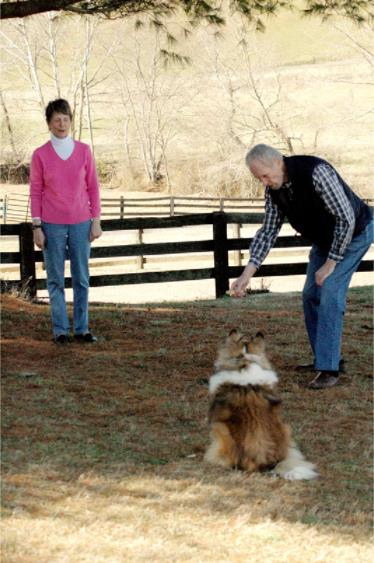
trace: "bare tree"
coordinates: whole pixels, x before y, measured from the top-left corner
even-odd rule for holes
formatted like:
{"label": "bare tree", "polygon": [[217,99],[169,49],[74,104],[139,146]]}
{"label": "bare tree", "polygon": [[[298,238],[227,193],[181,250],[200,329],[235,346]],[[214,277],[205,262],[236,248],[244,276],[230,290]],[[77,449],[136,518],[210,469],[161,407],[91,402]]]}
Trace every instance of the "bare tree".
{"label": "bare tree", "polygon": [[70,84],[67,90],[67,97],[72,100],[73,109],[72,135],[81,140],[85,121],[87,125],[92,151],[95,151],[94,135],[93,100],[99,86],[104,85],[107,79],[111,77],[113,71],[107,68],[112,52],[119,41],[115,35],[107,45],[100,39],[101,52],[96,44],[95,58],[93,52],[98,34],[99,27],[101,22],[99,19],[85,17],[79,19],[77,23],[79,27],[84,26],[83,32],[84,40],[76,49],[72,58],[74,62],[74,66],[71,73],[71,79]]}
{"label": "bare tree", "polygon": [[35,41],[35,35],[30,28],[30,21],[22,20],[11,24],[10,33],[0,32],[2,39],[2,50],[7,53],[10,58],[14,60],[17,64],[16,68],[21,76],[29,81],[35,94],[37,103],[42,114],[44,116],[45,101],[41,82],[40,73],[39,62],[42,49],[42,45],[37,41]]}
{"label": "bare tree", "polygon": [[[267,142],[290,154],[295,153],[295,142],[300,143],[300,139],[292,133],[292,114],[285,120],[283,111],[284,99],[282,79],[278,74],[266,72],[263,67],[259,73],[254,68],[253,60],[259,61],[258,55],[250,45],[250,36],[248,31],[243,29],[239,34],[235,33],[229,44],[209,33],[210,41],[207,37],[204,42],[207,57],[202,58],[204,68],[212,68],[212,79],[216,80],[209,86],[214,89],[214,94],[210,97],[212,101],[206,108],[205,121],[211,123],[209,131],[212,146],[215,146],[216,158],[215,164],[207,167],[207,171],[201,182],[205,184],[209,182],[223,196],[258,197],[261,191],[259,184],[248,175],[243,164],[243,156],[246,150],[256,142]],[[235,50],[231,47],[234,42]]]}
{"label": "bare tree", "polygon": [[214,65],[218,81],[225,90],[228,102],[227,119],[227,134],[241,147],[246,147],[253,144],[257,138],[266,139],[280,149],[292,154],[295,152],[294,145],[295,138],[289,132],[285,123],[279,121],[277,115],[278,109],[282,104],[282,95],[283,83],[278,73],[271,76],[264,76],[264,72],[256,74],[252,64],[253,53],[250,47],[250,38],[247,30],[243,27],[237,37],[241,55],[239,62],[237,57],[234,65],[225,61],[220,55],[215,44]]}
{"label": "bare tree", "polygon": [[177,134],[177,126],[178,114],[192,102],[193,95],[182,95],[184,82],[173,74],[169,76],[165,69],[165,61],[162,55],[159,33],[155,30],[152,52],[150,57],[144,57],[140,36],[135,36],[131,45],[131,60],[127,58],[120,59],[116,56],[112,56],[120,79],[120,97],[124,111],[124,136],[125,150],[132,169],[134,170],[129,130],[133,131],[132,139],[136,139],[137,149],[140,155],[148,181],[153,184],[159,184],[165,180],[169,193],[173,190],[170,176],[167,156],[169,145]]}
{"label": "bare tree", "polygon": [[287,131],[284,125],[279,123],[273,115],[274,109],[281,104],[282,98],[282,82],[280,76],[276,74],[272,81],[271,96],[264,96],[265,89],[260,76],[256,77],[253,71],[250,54],[247,41],[243,37],[241,44],[246,73],[246,78],[244,86],[249,95],[255,103],[255,109],[254,114],[247,119],[243,116],[244,120],[238,127],[248,128],[251,132],[253,142],[260,136],[262,137],[267,136],[274,139],[273,143],[277,145],[282,150],[286,149],[290,154],[294,154],[293,137]]}
{"label": "bare tree", "polygon": [[59,72],[58,65],[57,49],[58,33],[59,29],[55,24],[56,18],[50,11],[47,15],[47,20],[46,33],[48,38],[47,47],[51,65],[54,85],[57,97],[60,98],[61,96],[61,89]]}
{"label": "bare tree", "polygon": [[351,26],[346,25],[346,23],[334,23],[333,26],[338,32],[345,36],[353,47],[365,60],[371,67],[374,67],[374,21],[371,23],[364,23],[361,28],[359,38],[357,35],[352,33]]}
{"label": "bare tree", "polygon": [[44,119],[45,106],[48,99],[65,96],[71,103],[73,113],[72,136],[81,140],[84,128],[87,125],[92,150],[94,151],[94,142],[92,106],[92,93],[109,75],[105,68],[105,64],[117,39],[112,37],[112,44],[99,56],[95,57],[95,63],[90,65],[95,35],[100,22],[97,18],[70,18],[69,26],[76,26],[76,31],[83,37],[83,41],[71,46],[71,57],[65,55],[70,46],[66,46],[66,35],[67,23],[65,18],[48,13],[37,18],[10,22],[1,30],[2,48],[9,68],[13,68],[26,83],[30,84],[34,93],[35,101]]}
{"label": "bare tree", "polygon": [[14,131],[12,126],[8,109],[6,104],[3,90],[0,90],[0,101],[2,109],[4,114],[4,118],[6,126],[9,136],[9,140],[11,148],[13,161],[16,163],[19,159],[18,152],[16,147],[16,143]]}

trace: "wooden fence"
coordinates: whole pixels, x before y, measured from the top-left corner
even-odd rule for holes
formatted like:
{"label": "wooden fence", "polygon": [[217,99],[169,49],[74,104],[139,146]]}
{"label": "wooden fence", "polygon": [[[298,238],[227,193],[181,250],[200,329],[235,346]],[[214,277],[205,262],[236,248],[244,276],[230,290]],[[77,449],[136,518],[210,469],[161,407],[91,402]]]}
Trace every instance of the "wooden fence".
{"label": "wooden fence", "polygon": [[30,213],[29,197],[24,194],[15,194],[7,195],[7,194],[0,198],[0,219],[2,223],[18,223],[26,221],[31,220]]}
{"label": "wooden fence", "polygon": [[[230,213],[242,212],[240,213],[262,212],[264,207],[264,198],[242,198],[191,196],[163,196],[135,198],[122,196],[115,198],[101,198],[101,205],[102,209],[101,218],[116,218],[123,219],[129,217],[160,217],[186,215],[193,213],[209,213],[215,211],[224,211]],[[11,224],[31,221],[29,196],[25,194],[9,194],[0,198],[0,221],[4,224]],[[365,199],[367,204],[373,206],[374,199]]]}
{"label": "wooden fence", "polygon": [[224,211],[231,212],[242,211],[246,212],[263,210],[264,206],[264,198],[237,198],[182,196],[167,196],[144,198],[129,198],[122,196],[118,199],[104,198],[101,199],[102,217],[117,217],[122,218],[134,216],[171,216],[191,214],[192,211],[203,213],[215,211]]}
{"label": "wooden fence", "polygon": [[[184,215],[194,213],[206,213],[214,211],[242,212],[259,211],[263,210],[264,204],[264,198],[234,198],[185,196],[165,196],[134,198],[121,196],[116,198],[101,198],[102,218],[116,218],[156,216],[169,216]],[[5,223],[18,223],[31,221],[29,196],[25,194],[9,194],[0,198],[0,222]]]}
{"label": "wooden fence", "polygon": [[[216,297],[222,297],[229,288],[229,279],[238,277],[242,271],[242,267],[229,265],[229,251],[248,249],[248,239],[228,238],[227,224],[262,224],[263,214],[253,213],[234,213],[214,212],[207,214],[199,214],[161,218],[135,218],[102,221],[102,229],[106,231],[162,229],[191,226],[212,225],[212,238],[207,240],[132,244],[113,246],[92,246],[91,259],[114,257],[181,254],[198,253],[213,253],[214,266],[210,268],[201,268],[160,271],[152,271],[137,273],[109,274],[90,276],[91,287],[195,280],[214,279]],[[43,261],[42,251],[34,251],[32,231],[30,223],[2,226],[1,235],[17,235],[19,239],[19,252],[5,252],[0,254],[2,264],[20,264],[20,281],[16,282],[21,288],[27,286],[30,296],[35,296],[37,290],[46,288],[46,279],[36,279],[36,263]],[[300,275],[305,273],[307,263],[265,264],[255,273],[259,277]],[[301,236],[279,236],[274,248],[297,248],[310,246]],[[373,271],[373,260],[363,260],[358,271]],[[71,278],[66,278],[66,287],[71,287]]]}

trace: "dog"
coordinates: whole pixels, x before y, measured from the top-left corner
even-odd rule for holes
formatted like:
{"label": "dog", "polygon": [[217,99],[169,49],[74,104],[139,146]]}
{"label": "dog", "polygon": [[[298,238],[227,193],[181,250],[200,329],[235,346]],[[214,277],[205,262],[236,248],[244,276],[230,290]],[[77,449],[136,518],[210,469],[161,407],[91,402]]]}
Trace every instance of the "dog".
{"label": "dog", "polygon": [[242,335],[237,329],[232,329],[219,351],[215,365],[216,373],[210,377],[209,384],[210,401],[209,414],[209,421],[211,429],[211,442],[206,451],[205,458],[207,462],[229,468],[244,470],[250,473],[260,471],[271,470],[275,474],[289,480],[309,480],[318,476],[314,464],[306,460],[292,439],[290,427],[282,421],[281,410],[281,400],[276,391],[278,379],[267,357],[265,350],[265,338],[260,331],[253,338]]}

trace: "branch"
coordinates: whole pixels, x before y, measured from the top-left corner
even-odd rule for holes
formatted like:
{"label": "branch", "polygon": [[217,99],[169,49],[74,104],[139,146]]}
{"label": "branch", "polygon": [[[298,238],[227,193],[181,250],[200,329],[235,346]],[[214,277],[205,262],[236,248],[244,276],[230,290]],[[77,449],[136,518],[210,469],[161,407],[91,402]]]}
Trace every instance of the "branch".
{"label": "branch", "polygon": [[307,16],[311,16],[316,15],[325,20],[335,16],[342,17],[352,21],[358,24],[369,23],[373,21],[374,15],[373,5],[371,0],[304,0],[307,8],[301,11]]}
{"label": "branch", "polygon": [[[85,14],[100,14],[106,17],[127,17],[137,14],[143,14],[151,16],[155,25],[162,25],[162,19],[175,13],[179,10],[183,10],[189,20],[189,26],[204,22],[218,26],[225,24],[227,18],[225,4],[219,0],[74,0],[15,0],[2,2],[0,6],[2,19],[15,18],[21,18],[48,11],[63,11]],[[229,0],[230,13],[238,12],[248,22],[254,23],[257,30],[264,30],[264,25],[260,17],[276,15],[280,9],[297,7],[305,15],[317,15],[324,19],[338,15],[354,21],[358,24],[372,21],[374,15],[371,0],[305,0],[301,3],[294,0]]]}
{"label": "branch", "polygon": [[15,0],[2,2],[0,6],[2,19],[17,18],[22,18],[44,12],[53,11],[65,11],[88,15],[99,14],[109,17],[115,13],[119,16],[129,16],[135,14],[145,14],[152,15],[157,23],[160,17],[173,14],[178,8],[182,8],[194,20],[205,19],[211,23],[223,23],[223,19],[218,16],[218,10],[211,6],[209,2],[191,2],[191,0],[94,0]]}
{"label": "branch", "polygon": [[69,10],[70,7],[74,7],[74,5],[79,4],[81,0],[27,0],[21,1],[20,0],[13,2],[3,2],[0,7],[1,11],[1,19],[18,18],[23,18],[32,15],[44,12],[53,11]]}

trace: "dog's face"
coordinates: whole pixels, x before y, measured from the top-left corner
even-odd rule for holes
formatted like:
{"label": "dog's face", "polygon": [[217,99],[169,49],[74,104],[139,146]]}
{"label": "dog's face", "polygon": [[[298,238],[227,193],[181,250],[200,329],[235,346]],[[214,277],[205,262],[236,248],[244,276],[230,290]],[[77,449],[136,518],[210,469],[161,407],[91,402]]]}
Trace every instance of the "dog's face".
{"label": "dog's face", "polygon": [[255,361],[261,365],[264,369],[270,369],[271,365],[266,355],[265,348],[265,340],[264,336],[261,332],[257,332],[254,336],[243,335],[239,330],[231,330],[224,343],[219,349],[215,366],[217,370],[240,370],[248,366],[251,362]]}

